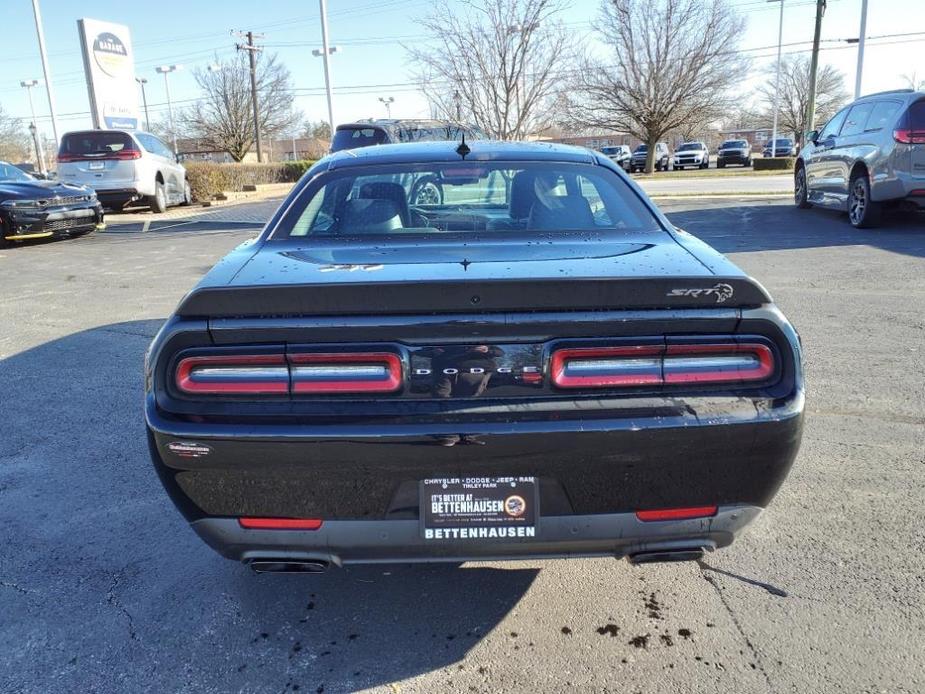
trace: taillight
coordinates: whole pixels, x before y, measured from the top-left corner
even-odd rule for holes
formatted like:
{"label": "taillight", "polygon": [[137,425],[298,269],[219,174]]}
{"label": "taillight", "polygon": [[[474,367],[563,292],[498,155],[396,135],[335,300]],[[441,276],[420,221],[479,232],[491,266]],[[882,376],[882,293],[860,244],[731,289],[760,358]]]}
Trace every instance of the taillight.
{"label": "taillight", "polygon": [[552,354],[550,369],[552,383],[559,388],[594,388],[698,384],[743,383],[766,381],[774,372],[774,358],[772,350],[767,345],[756,343],[727,343],[648,345],[558,349]]}
{"label": "taillight", "polygon": [[180,360],[176,372],[176,384],[182,392],[194,394],[284,394],[289,392],[289,371],[284,355],[216,355],[187,357]]}
{"label": "taillight", "polygon": [[674,520],[682,520],[715,516],[718,508],[716,505],[708,506],[676,508],[637,511],[636,516],[638,520],[645,522],[667,521]]}
{"label": "taillight", "polygon": [[81,161],[123,160],[134,160],[141,159],[142,155],[141,150],[131,149],[122,149],[122,150],[111,152],[98,156],[93,156],[64,153],[58,153],[57,160],[58,163],[67,163]]}
{"label": "taillight", "polygon": [[893,133],[894,140],[900,143],[907,144],[925,144],[925,130],[916,130],[903,128],[894,130]]}
{"label": "taillight", "polygon": [[177,364],[175,378],[177,389],[186,394],[250,395],[257,394],[321,394],[388,393],[401,390],[403,373],[401,359],[397,354],[386,352],[314,353],[235,355],[208,355],[183,357]]}
{"label": "taillight", "polygon": [[323,524],[323,519],[291,518],[242,517],[238,519],[240,527],[248,529],[265,529],[288,530],[317,530],[321,528]]}
{"label": "taillight", "polygon": [[553,385],[563,388],[604,387],[615,387],[662,384],[662,357],[665,348],[661,345],[641,345],[592,348],[567,348],[554,351],[551,360],[550,368]]}
{"label": "taillight", "polygon": [[292,386],[292,392],[297,394],[342,393],[383,393],[394,392],[401,388],[402,380],[402,367],[400,358],[395,353],[306,353],[289,355]]}

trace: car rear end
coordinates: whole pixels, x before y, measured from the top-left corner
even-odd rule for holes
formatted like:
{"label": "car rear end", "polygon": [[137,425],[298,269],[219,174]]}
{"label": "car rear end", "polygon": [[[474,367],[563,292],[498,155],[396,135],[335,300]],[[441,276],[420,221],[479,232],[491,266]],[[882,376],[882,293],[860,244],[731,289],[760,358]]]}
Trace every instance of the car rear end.
{"label": "car rear end", "polygon": [[875,175],[872,185],[872,196],[874,200],[898,200],[921,209],[925,209],[925,94],[918,93],[912,97],[892,132],[892,152],[884,163],[882,176]]}
{"label": "car rear end", "polygon": [[65,133],[62,137],[58,155],[58,177],[63,182],[88,186],[95,191],[101,203],[107,206],[119,207],[153,194],[153,189],[146,189],[142,181],[150,177],[152,184],[155,178],[141,175],[144,165],[142,149],[129,132],[115,130],[91,130]]}
{"label": "car rear end", "polygon": [[[802,430],[803,387],[798,336],[761,288],[710,248],[673,228],[652,210],[652,228],[543,235],[508,227],[468,236],[430,226],[363,240],[299,234],[304,214],[319,215],[329,196],[319,190],[325,175],[309,173],[259,239],[230,254],[186,298],[152,344],[146,359],[146,419],[153,462],[166,489],[199,535],[222,555],[268,571],[313,571],[349,563],[624,555],[637,562],[690,559],[727,544],[768,505],[794,461]],[[625,209],[640,210],[644,196],[600,156],[580,189],[587,192],[597,167],[623,189]],[[475,180],[484,161],[457,161],[438,169],[448,191],[456,181]],[[443,226],[470,190],[462,184],[452,203],[423,210]],[[345,177],[344,191],[364,190],[346,169],[358,161],[334,157],[329,174]],[[369,174],[384,196],[381,170]],[[594,156],[585,150],[568,149],[572,157]]]}

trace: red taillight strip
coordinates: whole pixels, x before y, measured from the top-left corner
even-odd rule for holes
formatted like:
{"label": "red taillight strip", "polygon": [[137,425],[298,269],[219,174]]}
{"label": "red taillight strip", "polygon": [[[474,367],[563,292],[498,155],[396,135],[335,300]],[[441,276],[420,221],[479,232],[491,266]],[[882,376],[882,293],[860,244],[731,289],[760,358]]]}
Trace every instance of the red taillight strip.
{"label": "red taillight strip", "polygon": [[[288,369],[284,355],[215,355],[187,357],[180,360],[176,372],[176,382],[179,389],[185,393],[198,394],[272,394],[289,392]],[[285,380],[231,380],[227,382],[215,381],[195,381],[193,370],[197,367],[235,368],[249,366],[282,366],[280,371],[286,375]]]}
{"label": "red taillight strip", "polygon": [[646,510],[636,511],[636,516],[638,520],[645,522],[649,522],[690,519],[715,516],[718,508],[716,505],[708,506]]}
{"label": "red taillight strip", "polygon": [[[395,392],[402,387],[402,363],[398,355],[390,352],[369,352],[367,353],[302,353],[289,355],[289,360],[292,365],[292,392],[296,394],[352,393],[382,393]],[[298,369],[299,365],[344,367],[344,376],[338,379],[336,368],[332,370],[334,374],[312,379],[300,378]],[[379,365],[384,367],[384,378],[375,378],[351,379],[347,367],[361,365]]]}
{"label": "red taillight strip", "polygon": [[238,519],[239,524],[242,528],[251,529],[301,530],[317,530],[321,528],[323,524],[323,519],[270,518],[260,517],[243,517]]}
{"label": "red taillight strip", "polygon": [[905,144],[925,144],[925,130],[901,129],[897,129],[892,133],[895,141]]}
{"label": "red taillight strip", "polygon": [[[564,348],[553,352],[551,359],[551,382],[559,388],[590,388],[693,384],[758,382],[769,378],[774,374],[775,363],[772,348],[760,343],[731,343],[647,345],[581,348]],[[593,371],[589,374],[574,373],[581,370]],[[702,364],[696,364],[699,356],[705,360]],[[604,362],[595,366],[596,359]],[[708,360],[714,357],[712,366]]]}
{"label": "red taillight strip", "polygon": [[567,373],[569,361],[604,359],[625,360],[630,365],[630,360],[651,357],[661,357],[665,348],[660,345],[634,345],[626,346],[579,348],[568,348],[557,350],[552,354],[550,368],[552,383],[559,387],[568,388],[648,385],[662,383],[661,366],[657,359],[653,360],[652,371],[645,373],[635,372],[603,374],[598,376],[580,375],[571,375]]}
{"label": "red taillight strip", "polygon": [[[745,343],[741,344],[700,344],[668,345],[664,362],[664,384],[701,383],[721,383],[765,380],[773,374],[774,366],[773,354],[767,346],[759,343]],[[683,356],[691,357],[715,355],[744,356],[753,354],[757,359],[758,363],[754,368],[704,371],[671,371],[671,356]]]}

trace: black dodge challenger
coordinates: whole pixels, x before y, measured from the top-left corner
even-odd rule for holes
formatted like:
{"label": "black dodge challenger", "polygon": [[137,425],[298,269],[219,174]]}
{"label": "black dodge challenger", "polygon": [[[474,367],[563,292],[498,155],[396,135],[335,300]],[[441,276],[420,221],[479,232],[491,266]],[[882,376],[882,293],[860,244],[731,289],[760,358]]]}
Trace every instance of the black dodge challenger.
{"label": "black dodge challenger", "polygon": [[[260,234],[222,259],[184,299],[152,343],[146,361],[146,420],[153,463],[173,501],[203,539],[223,555],[264,571],[315,572],[353,562],[422,561],[611,555],[640,562],[694,559],[727,544],[768,505],[791,467],[800,442],[804,396],[798,336],[762,287],[713,249],[673,226],[609,158],[588,150],[554,145],[481,141],[389,145],[338,153],[318,162],[295,188]],[[409,194],[420,178],[440,179],[444,195],[439,203],[409,205]]]}
{"label": "black dodge challenger", "polygon": [[103,226],[103,210],[93,190],[82,186],[36,179],[7,162],[0,161],[0,248],[31,239],[56,237],[79,236],[89,233]]}

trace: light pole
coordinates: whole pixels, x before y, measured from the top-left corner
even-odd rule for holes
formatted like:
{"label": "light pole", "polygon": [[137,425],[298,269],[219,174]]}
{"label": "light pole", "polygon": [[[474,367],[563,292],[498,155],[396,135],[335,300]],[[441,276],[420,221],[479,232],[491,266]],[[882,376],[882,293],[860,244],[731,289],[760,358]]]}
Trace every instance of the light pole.
{"label": "light pole", "polygon": [[149,81],[145,78],[141,77],[136,77],[135,81],[140,85],[143,99],[143,103],[145,116],[146,130],[150,132],[150,126],[147,102],[146,99],[145,84]]}
{"label": "light pole", "polygon": [[386,109],[388,119],[391,119],[391,105],[395,101],[394,97],[390,97],[386,98],[382,97],[379,97],[378,100],[383,103]]}
{"label": "light pole", "polygon": [[30,122],[28,128],[32,137],[35,150],[37,163],[39,164],[40,171],[43,177],[46,175],[42,150],[37,128],[34,122]]}
{"label": "light pole", "polygon": [[779,32],[776,68],[775,87],[771,152],[772,158],[776,156],[776,145],[780,98],[780,72],[782,39],[784,0],[768,0],[768,2],[780,1]]}
{"label": "light pole", "polygon": [[40,171],[44,176],[47,172],[41,142],[37,135],[36,120],[33,98],[31,89],[39,84],[38,80],[25,80],[20,82],[21,87],[25,88],[27,91],[32,119],[30,123],[29,130],[32,135],[35,148],[36,159]]}
{"label": "light pole", "polygon": [[860,30],[858,42],[858,56],[856,74],[855,93],[853,98],[859,99],[861,95],[861,89],[863,65],[866,31],[867,12],[868,0],[862,0]]}
{"label": "light pole", "polygon": [[51,118],[53,132],[56,145],[59,141],[55,106],[45,43],[43,27],[39,4],[39,0],[32,0],[33,10],[39,48],[40,56],[42,64],[47,96]]}
{"label": "light pole", "polygon": [[166,96],[168,107],[168,113],[174,151],[175,156],[178,152],[177,139],[173,115],[169,86],[169,82],[168,75],[172,72],[182,69],[182,65],[163,65],[156,68],[157,73],[163,74],[165,83]]}
{"label": "light pole", "polygon": [[332,137],[336,127],[334,120],[333,109],[332,81],[330,65],[330,55],[338,51],[338,47],[329,47],[326,4],[326,0],[319,0],[320,6],[320,11],[322,35],[322,49],[313,49],[312,54],[316,57],[323,56],[325,84],[329,119]]}

